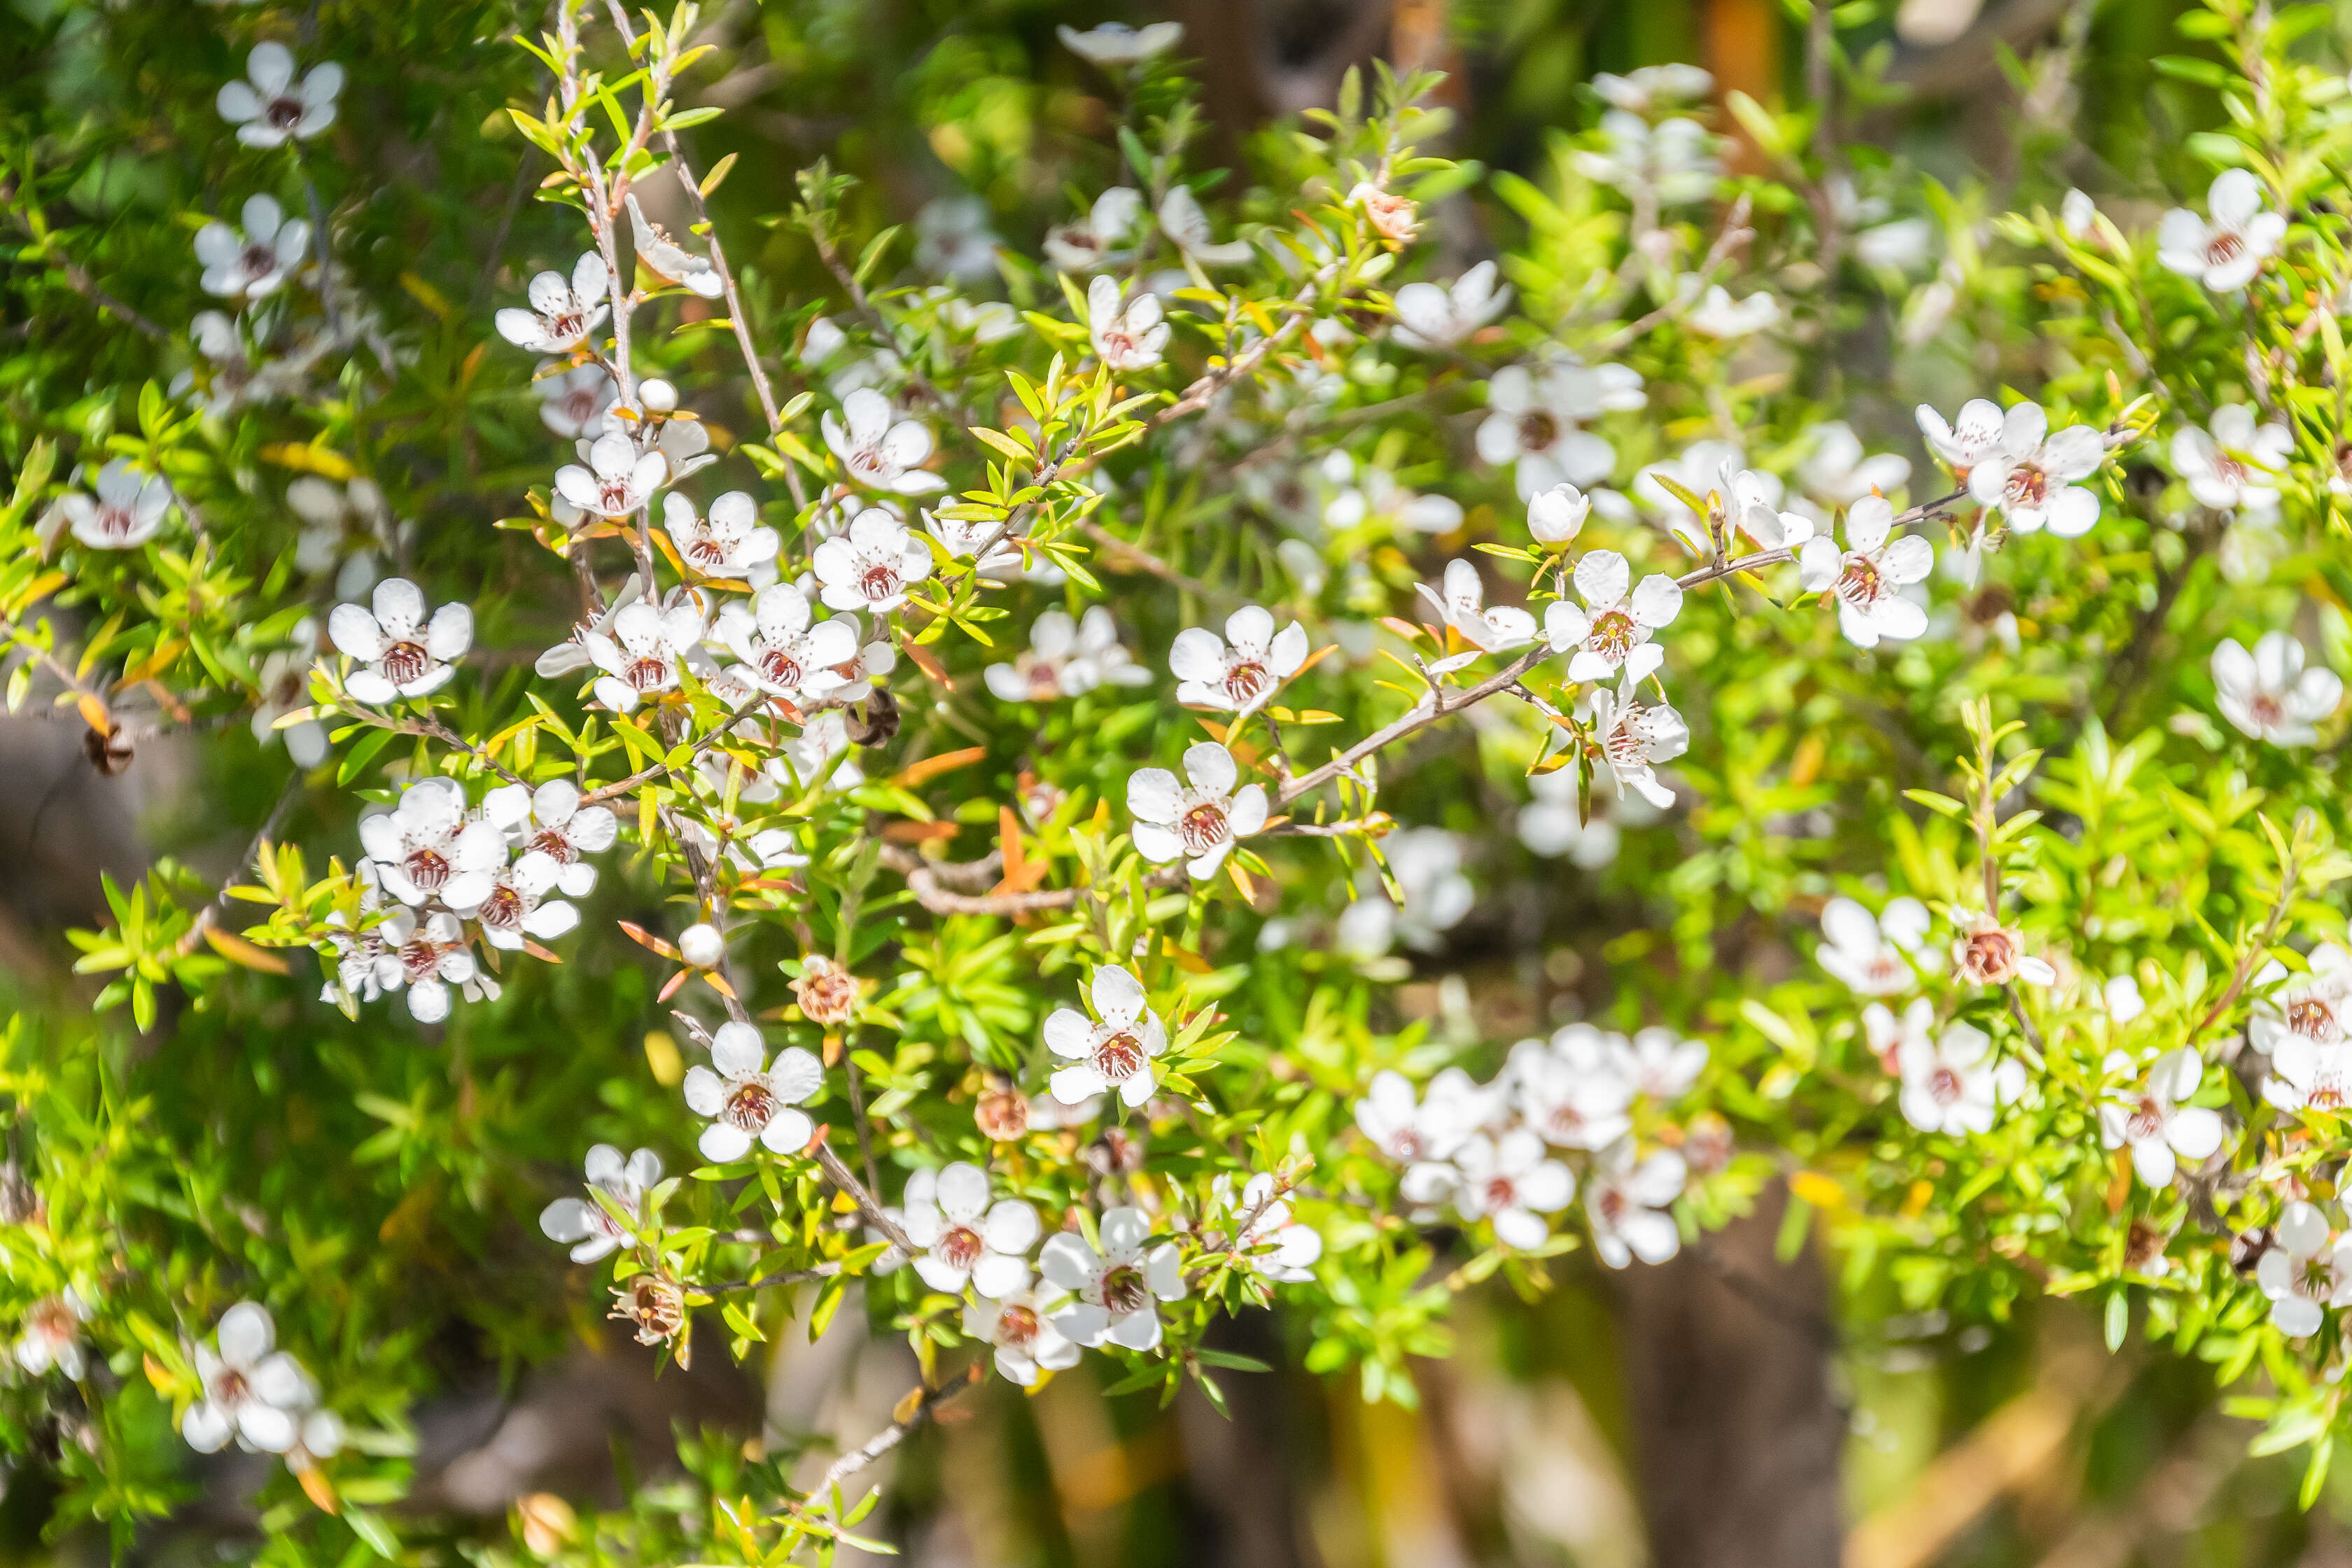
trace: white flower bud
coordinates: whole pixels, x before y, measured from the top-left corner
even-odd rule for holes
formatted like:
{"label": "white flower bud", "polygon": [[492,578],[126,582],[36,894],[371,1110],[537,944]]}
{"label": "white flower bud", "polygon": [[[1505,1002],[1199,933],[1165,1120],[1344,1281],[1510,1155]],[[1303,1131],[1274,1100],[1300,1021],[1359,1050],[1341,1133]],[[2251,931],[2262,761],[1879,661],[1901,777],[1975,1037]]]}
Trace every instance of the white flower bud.
{"label": "white flower bud", "polygon": [[664,378],[649,378],[639,384],[640,400],[647,413],[665,414],[674,411],[677,405],[677,394],[674,384]]}
{"label": "white flower bud", "polygon": [[1528,502],[1528,526],[1535,539],[1545,544],[1564,545],[1577,538],[1591,511],[1591,501],[1571,484],[1560,483],[1537,494]]}
{"label": "white flower bud", "polygon": [[725,958],[725,941],[713,926],[706,922],[698,922],[681,932],[678,941],[679,950],[686,962],[698,969],[712,969]]}

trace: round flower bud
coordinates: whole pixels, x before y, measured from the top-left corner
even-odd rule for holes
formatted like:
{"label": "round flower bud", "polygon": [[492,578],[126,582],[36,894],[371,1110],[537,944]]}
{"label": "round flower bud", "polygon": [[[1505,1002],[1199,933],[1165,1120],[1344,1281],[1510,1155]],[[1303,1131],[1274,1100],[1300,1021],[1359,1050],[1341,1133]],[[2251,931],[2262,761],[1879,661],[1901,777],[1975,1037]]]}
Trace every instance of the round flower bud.
{"label": "round flower bud", "polygon": [[679,950],[685,961],[698,969],[712,969],[721,963],[725,956],[725,942],[719,932],[709,922],[698,922],[682,932],[678,940]]}
{"label": "round flower bud", "polygon": [[1029,1126],[1029,1106],[1027,1099],[1013,1086],[1000,1083],[992,1085],[982,1094],[975,1106],[975,1122],[982,1134],[996,1142],[1012,1142],[1024,1137]]}
{"label": "round flower bud", "polygon": [[673,384],[663,378],[650,378],[641,383],[638,389],[640,399],[646,411],[654,414],[665,414],[674,411],[677,405],[677,393]]}
{"label": "round flower bud", "polygon": [[846,1022],[856,1014],[860,993],[856,975],[822,955],[806,959],[802,974],[791,984],[803,1014],[812,1022],[828,1026]]}

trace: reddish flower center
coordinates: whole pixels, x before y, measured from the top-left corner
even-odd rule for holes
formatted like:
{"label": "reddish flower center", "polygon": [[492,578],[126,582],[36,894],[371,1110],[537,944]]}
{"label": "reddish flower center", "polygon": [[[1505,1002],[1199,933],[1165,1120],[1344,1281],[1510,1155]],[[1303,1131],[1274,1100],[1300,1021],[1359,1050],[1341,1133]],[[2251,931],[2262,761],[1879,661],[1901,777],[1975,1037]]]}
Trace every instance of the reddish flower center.
{"label": "reddish flower center", "polygon": [[129,508],[110,504],[101,504],[94,519],[96,531],[105,537],[118,540],[128,539],[135,527],[133,515]]}
{"label": "reddish flower center", "polygon": [[1178,826],[1181,841],[1188,854],[1198,855],[1204,853],[1224,840],[1228,835],[1227,816],[1223,806],[1215,803],[1202,803],[1184,814]]}
{"label": "reddish flower center", "polygon": [[777,1097],[764,1079],[756,1078],[740,1082],[728,1098],[721,1113],[721,1120],[746,1133],[758,1133],[767,1126],[777,1110]]}
{"label": "reddish flower center", "polygon": [[902,580],[897,569],[889,565],[877,563],[866,566],[858,577],[859,593],[870,602],[879,602],[893,597],[900,592]]}
{"label": "reddish flower center", "polygon": [[1524,451],[1539,452],[1549,449],[1559,438],[1560,431],[1559,421],[1549,413],[1539,410],[1522,415],[1517,423],[1518,442]]}
{"label": "reddish flower center", "polygon": [[687,549],[686,555],[698,566],[709,568],[726,565],[731,556],[732,549],[729,542],[704,533],[693,540]]}
{"label": "reddish flower center", "polygon": [[433,662],[429,651],[420,643],[411,640],[396,641],[384,651],[379,661],[384,677],[396,686],[403,686],[422,679],[429,670]]}
{"label": "reddish flower center", "polygon": [[2285,1015],[2288,1026],[2296,1034],[2316,1040],[2325,1039],[2335,1031],[2335,1016],[2333,1011],[2325,1002],[2315,996],[2303,996],[2288,1005]]}
{"label": "reddish flower center", "polygon": [[1969,938],[1964,952],[1965,966],[1973,979],[1983,984],[2003,984],[2014,974],[2017,960],[2017,948],[2014,939],[2005,931],[1995,930],[1977,932]]}
{"label": "reddish flower center", "polygon": [[2043,469],[2032,463],[2021,463],[2011,468],[2004,484],[2005,503],[2011,508],[2039,508],[2045,502],[2050,479]]}
{"label": "reddish flower center", "polygon": [[405,975],[412,982],[422,980],[432,975],[437,968],[441,955],[440,946],[429,939],[419,937],[413,940],[399,950],[397,957]]}
{"label": "reddish flower center", "polygon": [[1094,1049],[1092,1062],[1098,1073],[1108,1082],[1122,1082],[1139,1072],[1149,1057],[1141,1042],[1133,1034],[1122,1032],[1110,1037]]}
{"label": "reddish flower center", "polygon": [[1515,1183],[1509,1178],[1498,1175],[1488,1179],[1484,1185],[1484,1195],[1486,1205],[1490,1212],[1510,1209],[1517,1205]]}
{"label": "reddish flower center", "polygon": [[2126,1136],[2132,1142],[2152,1141],[2163,1131],[2164,1117],[2162,1110],[2151,1097],[2141,1096],[2126,1122]]}
{"label": "reddish flower center", "polygon": [[1264,663],[1255,658],[1236,658],[1228,667],[1223,681],[1225,691],[1237,704],[1251,701],[1273,685],[1272,674]]}
{"label": "reddish flower center", "polygon": [[1836,587],[1841,599],[1858,607],[1866,607],[1875,603],[1885,591],[1884,580],[1875,563],[1865,554],[1853,553],[1847,556]]}
{"label": "reddish flower center", "polygon": [[545,853],[560,864],[571,864],[578,859],[578,851],[565,833],[558,828],[543,828],[527,842],[526,851]]}
{"label": "reddish flower center", "polygon": [[284,132],[290,132],[299,124],[304,115],[304,104],[299,100],[287,95],[272,99],[263,110],[263,117],[272,128]]}
{"label": "reddish flower center", "polygon": [[2208,267],[2221,267],[2239,258],[2246,248],[2242,237],[2235,231],[2224,229],[2211,234],[2208,239],[2205,251]]}
{"label": "reddish flower center", "polygon": [[442,854],[429,847],[411,850],[404,861],[404,868],[411,882],[426,893],[437,891],[447,879],[450,870],[449,863]]}
{"label": "reddish flower center", "polygon": [[1102,1277],[1100,1288],[1103,1306],[1113,1314],[1123,1315],[1141,1310],[1149,1304],[1152,1298],[1141,1269],[1133,1264],[1123,1264],[1110,1268]]}
{"label": "reddish flower center", "polygon": [[805,674],[803,666],[791,652],[782,648],[770,647],[763,652],[759,666],[764,677],[774,685],[793,689],[798,689]]}
{"label": "reddish flower center", "polygon": [[1024,1349],[1035,1341],[1041,1323],[1035,1312],[1027,1307],[1012,1306],[1004,1309],[1000,1317],[998,1330],[998,1342],[1007,1348]]}
{"label": "reddish flower center", "polygon": [[623,679],[634,690],[643,693],[666,688],[671,681],[671,668],[667,660],[654,657],[642,657],[632,661],[624,672]]}
{"label": "reddish flower center", "polygon": [[510,884],[499,884],[477,910],[476,917],[484,927],[504,931],[519,927],[528,910],[522,893]]}
{"label": "reddish flower center", "polygon": [[1940,1065],[1932,1070],[1928,1078],[1927,1086],[1931,1096],[1938,1106],[1948,1106],[1958,1102],[1963,1096],[1964,1087],[1960,1074],[1951,1067]]}
{"label": "reddish flower center", "polygon": [[940,1235],[933,1249],[935,1256],[950,1268],[968,1273],[982,1258],[985,1244],[980,1234],[967,1226],[958,1226],[950,1228]]}
{"label": "reddish flower center", "polygon": [[257,281],[274,273],[278,266],[274,248],[257,242],[248,244],[240,256],[240,266],[249,279]]}
{"label": "reddish flower center", "polygon": [[1609,609],[1592,617],[1587,639],[1587,647],[1615,664],[1622,664],[1640,638],[1640,626],[1630,613],[1622,609]]}
{"label": "reddish flower center", "polygon": [[[548,338],[558,342],[569,342],[583,335],[585,330],[585,316],[583,311],[575,308],[558,311],[541,318],[543,331]],[[594,412],[593,397],[587,411],[579,416],[583,424],[587,416]],[[575,399],[584,395],[573,394]]]}

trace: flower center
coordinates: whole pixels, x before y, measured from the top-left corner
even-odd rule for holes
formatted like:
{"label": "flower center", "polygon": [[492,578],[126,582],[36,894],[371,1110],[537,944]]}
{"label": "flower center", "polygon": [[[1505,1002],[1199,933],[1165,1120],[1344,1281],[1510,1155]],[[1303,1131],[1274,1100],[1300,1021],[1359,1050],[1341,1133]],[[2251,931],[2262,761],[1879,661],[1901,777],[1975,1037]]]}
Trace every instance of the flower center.
{"label": "flower center", "polygon": [[1486,1207],[1491,1211],[1507,1210],[1517,1206],[1515,1184],[1509,1177],[1496,1176],[1487,1180],[1484,1187],[1484,1195]]}
{"label": "flower center", "polygon": [[510,884],[499,884],[478,908],[476,917],[486,928],[508,930],[518,927],[528,911],[523,895]]}
{"label": "flower center", "polygon": [[272,128],[281,131],[291,131],[299,123],[304,112],[304,107],[300,100],[290,97],[282,96],[270,100],[264,110],[264,118]]}
{"label": "flower center", "polygon": [[853,471],[870,479],[877,479],[890,475],[894,469],[877,447],[859,448],[852,457],[849,465]]}
{"label": "flower center", "polygon": [[2148,1142],[2161,1134],[2164,1124],[2163,1111],[2151,1097],[2142,1096],[2126,1122],[2126,1132],[2128,1140],[2135,1142]]}
{"label": "flower center", "polygon": [[777,1097],[764,1079],[756,1078],[740,1081],[730,1095],[722,1110],[721,1118],[728,1124],[746,1133],[756,1133],[763,1130],[772,1119],[777,1107]]}
{"label": "flower center", "polygon": [[951,1268],[968,1273],[980,1259],[985,1250],[982,1237],[970,1227],[959,1226],[946,1230],[939,1238],[933,1250],[936,1257]]}
{"label": "flower center", "polygon": [[635,510],[636,503],[634,488],[627,476],[617,476],[600,479],[599,494],[603,510],[611,515],[621,515]]}
{"label": "flower center", "polygon": [[1039,1319],[1032,1309],[1021,1306],[1012,1306],[1004,1309],[1000,1315],[998,1329],[998,1343],[1009,1348],[1024,1349],[1035,1341],[1040,1328]]}
{"label": "flower center", "polygon": [[2259,723],[2266,727],[2279,725],[2284,718],[2284,706],[2276,695],[2268,691],[2258,691],[2248,700],[2249,712]]}
{"label": "flower center", "polygon": [[429,670],[433,662],[429,651],[421,644],[412,640],[396,641],[384,651],[379,662],[384,676],[397,687],[421,679]]}
{"label": "flower center", "polygon": [[1963,1081],[1958,1072],[1948,1066],[1939,1065],[1931,1071],[1928,1080],[1929,1091],[1936,1103],[1942,1107],[1958,1103],[1963,1096]]}
{"label": "flower center", "polygon": [[878,563],[866,566],[860,575],[858,584],[860,594],[871,602],[877,602],[896,596],[901,589],[901,579],[896,567]]}
{"label": "flower center", "polygon": [[1016,660],[1016,670],[1024,676],[1030,700],[1040,702],[1056,700],[1062,694],[1060,671],[1054,661],[1025,653]]}
{"label": "flower center", "polygon": [[1109,1268],[1102,1278],[1100,1287],[1103,1306],[1114,1315],[1124,1315],[1142,1310],[1153,1300],[1141,1269],[1133,1264],[1124,1264]]}
{"label": "flower center", "polygon": [[404,868],[412,883],[426,893],[437,891],[446,880],[450,870],[449,861],[441,854],[429,847],[411,850],[404,861]]}
{"label": "flower center", "polygon": [[432,975],[437,968],[441,954],[439,945],[428,939],[420,937],[415,939],[399,950],[398,960],[406,977],[413,982],[422,980]]}
{"label": "flower center", "polygon": [[695,539],[688,547],[687,555],[699,566],[709,567],[722,566],[728,563],[732,554],[732,548],[730,542],[711,536],[706,533]]}
{"label": "flower center", "polygon": [[134,529],[134,518],[129,508],[106,503],[100,506],[96,518],[96,529],[102,536],[111,539],[127,539]]}
{"label": "flower center", "polygon": [[2326,1040],[2335,1032],[2335,1016],[2332,1009],[2316,996],[2305,996],[2295,999],[2286,1008],[2286,1020],[2291,1031],[2315,1040]]}
{"label": "flower center", "polygon": [[1264,663],[1255,658],[1236,658],[1229,665],[1223,683],[1227,694],[1237,702],[1249,702],[1273,685],[1272,674]]}
{"label": "flower center", "polygon": [[1876,563],[1866,555],[1858,552],[1849,554],[1837,584],[1837,592],[1843,600],[1858,607],[1866,607],[1874,604],[1884,593],[1884,581]]}
{"label": "flower center", "polygon": [[2048,488],[2048,476],[2042,468],[2032,463],[2020,463],[2010,470],[2004,484],[2005,501],[2011,508],[2038,508],[2044,503]]}
{"label": "flower center", "polygon": [[1629,766],[1641,764],[1646,758],[1646,742],[1641,731],[1641,722],[1644,710],[1639,704],[1628,706],[1611,729],[1603,743],[1603,751],[1612,764]]}
{"label": "flower center", "polygon": [[251,279],[257,280],[269,276],[276,271],[278,263],[274,248],[257,241],[247,246],[240,258],[241,268]]}
{"label": "flower center", "polygon": [[671,668],[668,661],[658,658],[646,657],[632,660],[622,678],[634,690],[643,693],[666,688],[671,681]]}
{"label": "flower center", "polygon": [[1596,1194],[1595,1205],[1602,1219],[1613,1228],[1628,1215],[1631,1205],[1625,1194],[1616,1186],[1612,1184],[1601,1187]]}
{"label": "flower center", "polygon": [[2016,944],[2005,931],[1979,931],[1969,939],[1966,951],[1968,964],[1977,978],[1983,983],[1999,984],[2005,982],[2013,972],[2016,960]]}
{"label": "flower center", "polygon": [[1523,415],[1518,420],[1517,430],[1520,446],[1524,451],[1539,452],[1546,450],[1559,439],[1560,432],[1559,424],[1556,417],[1548,412],[1538,410]]}
{"label": "flower center", "polygon": [[560,864],[571,864],[578,859],[578,852],[566,834],[558,828],[544,828],[529,840],[526,846],[526,852],[544,852]]}
{"label": "flower center", "polygon": [[1613,664],[1622,664],[1640,637],[1640,627],[1628,611],[1612,608],[1593,616],[1587,639],[1587,647]]}
{"label": "flower center", "polygon": [[2210,234],[2206,247],[2206,258],[2209,267],[2218,267],[2227,264],[2242,255],[2246,247],[2242,237],[2234,230],[2224,229]]}
{"label": "flower center", "polygon": [[1228,837],[1227,818],[1223,806],[1209,801],[1195,806],[1184,814],[1178,826],[1181,841],[1189,854],[1199,855],[1215,847]]}
{"label": "flower center", "polygon": [[559,402],[562,416],[573,426],[583,426],[597,412],[600,400],[600,391],[591,388],[574,389]]}
{"label": "flower center", "polygon": [[220,1372],[214,1393],[217,1403],[227,1405],[237,1405],[250,1397],[249,1384],[243,1373],[233,1368],[224,1367]]}
{"label": "flower center", "polygon": [[1139,1072],[1147,1059],[1147,1053],[1141,1042],[1133,1034],[1122,1032],[1110,1037],[1095,1048],[1092,1060],[1098,1073],[1109,1082],[1122,1082]]}
{"label": "flower center", "polygon": [[[569,342],[583,335],[585,329],[584,312],[576,307],[542,317],[543,329],[548,338],[560,342]],[[593,395],[573,394],[574,400],[586,397],[591,406],[580,416],[582,423],[594,411]]]}

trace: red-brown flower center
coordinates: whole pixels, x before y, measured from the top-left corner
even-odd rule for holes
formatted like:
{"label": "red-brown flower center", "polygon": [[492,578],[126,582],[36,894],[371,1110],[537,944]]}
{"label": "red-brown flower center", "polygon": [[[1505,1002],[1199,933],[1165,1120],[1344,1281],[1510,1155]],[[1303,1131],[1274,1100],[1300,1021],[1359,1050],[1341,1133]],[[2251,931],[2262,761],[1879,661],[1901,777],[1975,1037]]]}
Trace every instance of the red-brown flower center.
{"label": "red-brown flower center", "polygon": [[1101,1279],[1102,1305],[1111,1313],[1120,1315],[1135,1312],[1146,1307],[1152,1298],[1141,1268],[1132,1263],[1112,1267]]}
{"label": "red-brown flower center", "polygon": [[2005,503],[2011,508],[2038,508],[2045,502],[2050,478],[2041,467],[2032,463],[2020,463],[2010,469],[2004,484]]}
{"label": "red-brown flower center", "polygon": [[1536,410],[1521,416],[1517,425],[1520,447],[1524,451],[1539,452],[1546,450],[1559,439],[1560,430],[1559,421],[1549,412]]}
{"label": "red-brown flower center", "polygon": [[431,668],[433,662],[429,651],[421,644],[413,640],[403,640],[393,643],[381,657],[380,662],[383,676],[396,686],[403,686],[422,679]]}
{"label": "red-brown flower center", "polygon": [[299,124],[304,115],[304,105],[299,100],[289,96],[280,96],[270,100],[264,109],[263,117],[272,128],[284,132],[290,132]]}
{"label": "red-brown flower center", "polygon": [[447,859],[436,850],[428,847],[412,849],[404,861],[404,869],[412,883],[425,893],[436,892],[446,881],[451,869]]}
{"label": "red-brown flower center", "polygon": [[2223,229],[2213,233],[2209,237],[2206,247],[2206,258],[2209,267],[2221,267],[2242,255],[2246,247],[2243,237],[2234,230]]}
{"label": "red-brown flower center", "polygon": [[578,850],[562,829],[551,827],[542,829],[530,839],[525,846],[525,851],[544,853],[560,864],[572,864],[579,858]]}
{"label": "red-brown flower center", "polygon": [[1000,1344],[1011,1349],[1024,1350],[1036,1340],[1040,1327],[1039,1318],[1032,1309],[1021,1305],[1004,1308],[999,1319],[998,1338]]}
{"label": "red-brown flower center", "polygon": [[1140,1070],[1149,1056],[1141,1041],[1131,1033],[1121,1032],[1111,1036],[1094,1049],[1092,1063],[1099,1074],[1108,1082],[1122,1082]]}
{"label": "red-brown flower center", "polygon": [[984,1240],[979,1233],[968,1226],[957,1226],[949,1228],[940,1235],[933,1249],[936,1256],[950,1268],[969,1273],[984,1253]]}
{"label": "red-brown flower center", "polygon": [[670,682],[673,676],[668,660],[656,657],[641,657],[632,661],[624,672],[623,679],[632,689],[641,693],[665,689]]}
{"label": "red-brown flower center", "polygon": [[757,1134],[763,1130],[772,1119],[778,1107],[777,1096],[763,1078],[755,1078],[740,1082],[729,1096],[722,1110],[721,1120],[743,1132]]}
{"label": "red-brown flower center", "polygon": [[1185,813],[1178,825],[1179,835],[1186,852],[1192,855],[1202,854],[1223,841],[1228,836],[1228,823],[1224,807],[1215,803],[1202,803]]}
{"label": "red-brown flower center", "polygon": [[858,588],[862,595],[871,602],[878,602],[893,597],[900,592],[902,580],[897,567],[887,564],[877,563],[866,566],[858,576]]}

